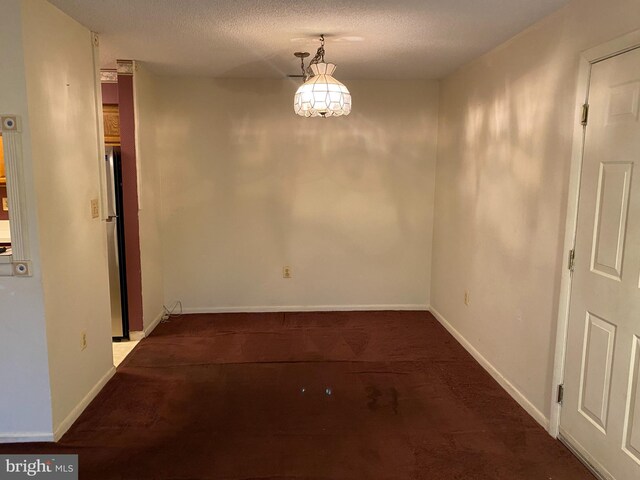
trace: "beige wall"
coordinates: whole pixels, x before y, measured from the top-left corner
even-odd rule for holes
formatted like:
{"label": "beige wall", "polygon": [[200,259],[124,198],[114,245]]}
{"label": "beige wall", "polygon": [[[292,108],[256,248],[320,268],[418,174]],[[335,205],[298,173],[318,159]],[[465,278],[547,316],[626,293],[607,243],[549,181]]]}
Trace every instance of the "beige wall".
{"label": "beige wall", "polygon": [[[91,34],[87,29],[43,0],[23,0],[23,35],[29,122],[31,129],[33,173],[37,195],[37,212],[39,223],[42,278],[46,324],[54,431],[59,428],[67,417],[91,390],[113,367],[112,358],[105,225],[99,218],[91,219],[90,200],[99,196],[100,156],[98,141],[95,80]],[[88,346],[82,352],[80,338],[83,331],[87,334]]]}
{"label": "beige wall", "polygon": [[134,90],[136,121],[136,133],[137,139],[136,154],[138,162],[139,198],[139,223],[142,276],[143,324],[145,329],[151,328],[161,315],[164,302],[161,214],[162,194],[160,171],[160,140],[157,127],[158,121],[159,100],[156,90],[156,80],[142,64],[138,64],[134,77]]}
{"label": "beige wall", "polygon": [[[543,424],[549,416],[559,285],[566,254],[562,250],[579,55],[581,51],[640,27],[640,3],[636,0],[578,0],[442,81],[440,131],[437,168],[431,301],[433,308],[522,394],[521,400]],[[470,306],[464,306],[464,290],[470,291]]]}
{"label": "beige wall", "polygon": [[[162,166],[163,241],[166,303],[181,300],[187,310],[290,308],[419,308],[428,305],[435,158],[437,134],[437,82],[415,81],[397,82],[349,81],[355,107],[349,118],[305,119],[295,116],[291,105],[298,82],[283,80],[220,80],[185,78],[157,78],[162,110],[157,120],[158,157]],[[282,279],[282,266],[292,266],[293,279]]]}

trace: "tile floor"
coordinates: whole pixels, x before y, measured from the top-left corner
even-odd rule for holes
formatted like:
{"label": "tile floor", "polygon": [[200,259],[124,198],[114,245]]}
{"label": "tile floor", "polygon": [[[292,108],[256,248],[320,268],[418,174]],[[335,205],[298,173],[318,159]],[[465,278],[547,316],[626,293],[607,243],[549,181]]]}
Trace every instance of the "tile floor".
{"label": "tile floor", "polygon": [[113,342],[113,354],[114,364],[117,368],[121,362],[127,357],[136,346],[140,342],[139,341],[131,341]]}

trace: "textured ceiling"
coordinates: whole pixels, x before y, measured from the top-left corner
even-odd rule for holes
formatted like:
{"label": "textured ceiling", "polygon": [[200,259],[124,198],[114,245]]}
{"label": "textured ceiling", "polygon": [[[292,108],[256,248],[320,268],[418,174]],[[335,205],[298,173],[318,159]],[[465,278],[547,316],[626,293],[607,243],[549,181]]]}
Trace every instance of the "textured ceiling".
{"label": "textured ceiling", "polygon": [[148,63],[153,71],[162,74],[189,74],[222,77],[278,77],[299,72],[299,62],[291,53],[299,49],[314,53],[319,43],[313,38],[322,32],[327,35],[326,60],[338,64],[337,78],[419,79],[439,78],[494,47],[546,15],[566,4],[567,0],[51,0],[56,6],[92,30],[100,33],[102,67],[114,67],[116,58],[141,60]]}

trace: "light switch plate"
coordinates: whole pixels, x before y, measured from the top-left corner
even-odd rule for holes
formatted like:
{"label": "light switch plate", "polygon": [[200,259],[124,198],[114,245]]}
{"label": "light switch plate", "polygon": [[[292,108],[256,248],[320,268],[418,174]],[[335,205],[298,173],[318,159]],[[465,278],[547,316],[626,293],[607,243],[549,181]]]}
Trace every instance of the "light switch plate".
{"label": "light switch plate", "polygon": [[7,197],[3,197],[2,200],[2,210],[4,211],[8,211],[8,199]]}
{"label": "light switch plate", "polygon": [[91,215],[94,219],[99,217],[99,208],[98,199],[92,199],[91,202]]}
{"label": "light switch plate", "polygon": [[283,277],[284,279],[288,279],[292,278],[292,270],[290,266],[284,266],[283,269]]}

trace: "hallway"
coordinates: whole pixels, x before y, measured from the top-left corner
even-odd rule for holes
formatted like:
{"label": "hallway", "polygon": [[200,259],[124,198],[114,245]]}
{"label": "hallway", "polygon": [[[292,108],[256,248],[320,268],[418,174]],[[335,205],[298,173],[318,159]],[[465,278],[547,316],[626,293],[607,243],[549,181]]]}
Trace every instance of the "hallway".
{"label": "hallway", "polygon": [[559,443],[552,439],[427,312],[329,312],[325,313],[288,313],[185,315],[163,323],[124,360],[117,373],[58,444],[28,444],[0,445],[0,453],[79,453],[81,479],[395,479],[466,480],[589,479],[594,477]]}

